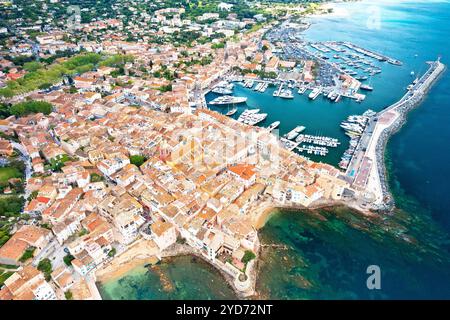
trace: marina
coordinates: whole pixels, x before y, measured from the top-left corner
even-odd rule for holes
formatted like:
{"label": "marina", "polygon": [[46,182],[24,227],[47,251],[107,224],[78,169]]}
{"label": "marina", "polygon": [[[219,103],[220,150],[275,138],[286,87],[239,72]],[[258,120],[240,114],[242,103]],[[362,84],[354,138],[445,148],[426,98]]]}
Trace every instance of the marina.
{"label": "marina", "polygon": [[242,84],[245,88],[249,88],[250,90],[254,85],[254,81],[252,80],[245,80]]}
{"label": "marina", "polygon": [[338,42],[335,44],[339,44],[344,46],[357,52],[369,57],[376,59],[381,62],[387,61],[389,63],[395,65],[401,66],[403,63],[400,61],[396,59],[391,58],[382,54],[376,53],[370,50],[361,47],[349,42]]}
{"label": "marina", "polygon": [[[347,170],[352,160],[355,153],[358,149],[359,144],[363,133],[367,126],[371,118],[375,116],[377,113],[369,109],[361,115],[352,115],[347,118],[347,120],[342,122],[340,126],[350,138],[349,144],[349,148],[343,154],[339,163],[339,167],[342,169]],[[356,172],[353,172],[349,175],[353,176]]]}
{"label": "marina", "polygon": [[269,83],[267,82],[258,82],[258,83],[254,88],[253,90],[256,91],[263,93],[265,92],[268,87]]}
{"label": "marina", "polygon": [[230,83],[227,81],[220,81],[219,83],[215,85],[211,91],[216,94],[223,95],[232,95],[233,93],[234,84]]}
{"label": "marina", "polygon": [[[275,52],[280,55],[280,59],[312,59],[317,61],[316,68],[317,76],[315,81],[305,81],[301,78],[292,78],[288,75],[280,73],[276,79],[248,79],[232,76],[225,79],[230,83],[241,83],[233,89],[236,97],[248,98],[245,106],[261,109],[261,115],[241,115],[237,117],[240,122],[252,125],[259,125],[268,129],[275,130],[268,123],[278,123],[277,128],[284,139],[333,149],[326,152],[327,161],[345,170],[349,165],[366,125],[348,119],[350,115],[360,114],[375,104],[380,111],[382,104],[378,102],[381,98],[373,94],[375,86],[383,88],[387,85],[382,78],[391,76],[397,71],[393,69],[402,66],[403,62],[350,41],[319,40],[309,41],[288,28],[281,27],[285,33],[278,33],[274,29],[267,35],[269,42],[284,41],[284,46]],[[322,133],[314,136],[303,135],[294,131],[299,121],[306,124],[311,131]],[[299,151],[298,146],[292,149],[293,145],[285,143],[288,149],[298,152],[307,152],[311,149]],[[225,114],[232,117],[239,112],[245,112],[239,105],[235,113]],[[292,70],[292,75],[302,69],[300,65]],[[335,137],[334,140],[321,140],[320,137]],[[312,156],[324,156],[323,149],[321,154],[312,152]],[[208,101],[214,101],[217,97],[212,96]],[[323,127],[324,122],[331,128]],[[413,90],[410,85],[407,90]]]}

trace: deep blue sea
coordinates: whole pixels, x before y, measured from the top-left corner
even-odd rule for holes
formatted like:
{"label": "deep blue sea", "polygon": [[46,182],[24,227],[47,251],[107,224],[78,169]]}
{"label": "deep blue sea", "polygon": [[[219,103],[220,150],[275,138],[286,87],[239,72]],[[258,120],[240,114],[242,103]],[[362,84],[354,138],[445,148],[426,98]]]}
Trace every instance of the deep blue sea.
{"label": "deep blue sea", "polygon": [[[291,299],[389,299],[450,298],[450,132],[450,75],[448,70],[431,91],[423,103],[409,114],[407,123],[388,143],[386,157],[390,183],[398,208],[393,215],[369,220],[346,208],[325,209],[312,212],[279,212],[274,214],[260,233],[262,243],[282,243],[288,245],[288,250],[263,249],[257,287],[260,298]],[[383,64],[381,74],[371,79],[374,90],[361,105],[347,99],[335,104],[320,98],[312,102],[301,95],[290,101],[273,98],[270,88],[264,95],[236,85],[235,95],[247,95],[249,107],[257,107],[270,114],[264,125],[281,120],[280,133],[285,133],[300,124],[307,127],[306,133],[320,133],[339,138],[343,144],[327,157],[314,159],[336,164],[348,141],[339,128],[339,122],[351,114],[359,114],[368,109],[380,110],[399,99],[413,79],[411,72],[420,75],[427,69],[426,61],[436,59],[440,54],[445,65],[450,63],[450,1],[365,1],[339,4],[339,12],[344,12],[343,16],[311,18],[312,26],[302,35],[308,39],[320,41],[329,40],[348,41],[403,61],[402,67]],[[206,264],[196,264],[199,271],[194,273],[192,264],[188,263],[189,275],[183,289],[165,294],[159,279],[151,271],[140,273],[139,277],[146,277],[145,281],[133,274],[103,286],[102,293],[105,297],[115,299],[190,298],[195,299],[198,295],[198,287],[192,277],[205,273]],[[201,294],[208,298],[222,298],[228,295],[227,287],[221,276],[210,271],[207,276],[216,279],[209,292]],[[366,286],[366,267],[377,264],[381,269],[381,290],[368,290]],[[159,288],[156,296],[145,291],[147,286]],[[176,282],[183,283],[177,272]],[[317,219],[319,213],[325,220]],[[216,285],[221,280],[223,287]]]}

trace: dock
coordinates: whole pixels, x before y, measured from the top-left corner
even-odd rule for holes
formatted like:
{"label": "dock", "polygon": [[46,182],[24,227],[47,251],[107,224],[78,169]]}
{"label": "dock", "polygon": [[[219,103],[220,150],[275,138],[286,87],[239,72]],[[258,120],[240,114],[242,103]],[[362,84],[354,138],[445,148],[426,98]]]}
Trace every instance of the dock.
{"label": "dock", "polygon": [[295,148],[295,149],[300,152],[305,152],[309,154],[312,154],[321,156],[325,156],[328,154],[329,150],[328,148],[324,147],[319,147],[311,145],[303,145],[301,146]]}
{"label": "dock", "polygon": [[410,88],[400,100],[390,106],[379,112],[370,120],[362,134],[355,152],[347,169],[346,174],[355,189],[363,192],[366,203],[376,209],[391,209],[394,205],[392,196],[388,189],[384,159],[384,152],[385,146],[390,135],[398,130],[403,124],[409,111],[420,104],[429,90],[446,68],[439,60],[427,62],[430,66],[426,73],[418,80],[413,83]]}
{"label": "dock", "polygon": [[301,134],[297,137],[296,142],[304,142],[321,146],[332,147],[334,148],[341,144],[340,143],[337,139],[329,137],[323,136],[318,136]]}
{"label": "dock", "polygon": [[281,83],[279,87],[273,94],[274,97],[278,97],[280,94],[283,88],[283,85],[285,84]]}
{"label": "dock", "polygon": [[291,141],[285,138],[281,137],[280,140],[281,146],[290,151],[292,151],[299,146],[300,143]]}
{"label": "dock", "polygon": [[387,56],[361,47],[352,43],[348,42],[337,42],[335,43],[346,47],[366,56],[368,56],[375,59],[379,61],[386,61],[389,63],[396,65],[400,65],[404,64],[400,61]]}

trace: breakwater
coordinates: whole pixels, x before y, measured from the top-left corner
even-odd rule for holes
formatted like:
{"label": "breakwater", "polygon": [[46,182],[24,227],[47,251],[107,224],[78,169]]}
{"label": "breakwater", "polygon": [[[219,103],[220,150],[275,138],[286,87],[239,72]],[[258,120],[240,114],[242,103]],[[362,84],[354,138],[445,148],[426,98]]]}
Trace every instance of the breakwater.
{"label": "breakwater", "polygon": [[404,124],[407,118],[407,114],[421,103],[432,86],[439,78],[445,70],[445,65],[438,60],[429,63],[430,67],[424,75],[415,83],[409,88],[408,93],[404,96],[398,102],[379,112],[376,116],[379,118],[388,112],[392,112],[393,111],[397,113],[397,117],[392,124],[386,127],[381,133],[376,141],[375,156],[377,164],[377,173],[380,181],[383,203],[378,209],[391,211],[395,205],[394,199],[389,190],[384,156],[387,143],[389,137],[398,131]]}

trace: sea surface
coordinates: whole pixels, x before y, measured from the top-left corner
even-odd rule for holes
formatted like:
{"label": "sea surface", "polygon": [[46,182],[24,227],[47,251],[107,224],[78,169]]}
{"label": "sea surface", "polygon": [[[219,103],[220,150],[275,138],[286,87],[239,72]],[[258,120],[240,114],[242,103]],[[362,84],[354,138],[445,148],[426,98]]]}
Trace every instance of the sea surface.
{"label": "sea surface", "polygon": [[[409,114],[407,124],[389,140],[386,153],[386,162],[389,174],[389,183],[398,208],[392,215],[368,219],[346,208],[323,209],[312,211],[277,211],[260,232],[261,242],[266,243],[286,244],[287,250],[264,249],[262,253],[257,287],[260,298],[288,299],[405,299],[450,298],[450,199],[448,186],[450,178],[450,76],[448,70],[433,88],[423,103]],[[320,41],[331,40],[350,42],[403,61],[402,67],[382,63],[382,73],[370,79],[374,89],[361,104],[343,98],[339,103],[332,103],[321,97],[313,102],[295,92],[295,100],[285,100],[272,97],[273,88],[261,94],[237,85],[234,94],[248,96],[248,106],[240,107],[237,115],[247,107],[257,107],[270,115],[262,126],[266,126],[277,120],[281,121],[280,134],[286,133],[297,125],[305,125],[307,134],[321,134],[338,138],[342,145],[327,156],[311,159],[336,165],[343,151],[347,148],[348,140],[338,126],[348,115],[362,113],[369,108],[378,111],[399,99],[411,81],[427,69],[426,61],[435,59],[441,54],[444,64],[449,64],[450,1],[398,1],[366,1],[338,4],[339,15],[311,19],[312,25],[303,35],[307,39]],[[223,299],[234,295],[219,274],[204,263],[181,257],[161,265],[156,271],[140,268],[132,271],[124,277],[101,285],[100,290],[104,299]],[[381,290],[368,290],[366,284],[368,265],[378,265],[381,271]],[[176,285],[164,287],[167,279]],[[215,109],[225,113],[224,107]]]}
{"label": "sea surface", "polygon": [[213,267],[197,257],[189,256],[179,256],[173,258],[165,259],[161,262],[152,266],[141,266],[134,269],[127,273],[126,276],[104,283],[99,283],[98,287],[102,297],[105,300],[162,300],[185,299],[203,300],[220,299],[231,299],[235,298],[233,289],[226,284],[220,274]]}

